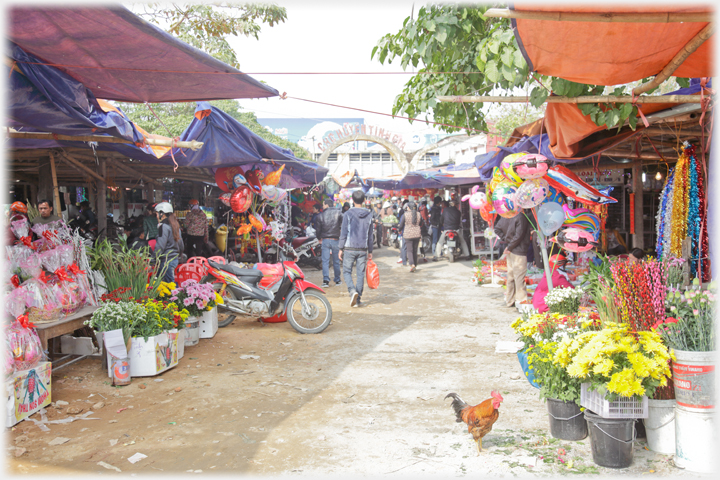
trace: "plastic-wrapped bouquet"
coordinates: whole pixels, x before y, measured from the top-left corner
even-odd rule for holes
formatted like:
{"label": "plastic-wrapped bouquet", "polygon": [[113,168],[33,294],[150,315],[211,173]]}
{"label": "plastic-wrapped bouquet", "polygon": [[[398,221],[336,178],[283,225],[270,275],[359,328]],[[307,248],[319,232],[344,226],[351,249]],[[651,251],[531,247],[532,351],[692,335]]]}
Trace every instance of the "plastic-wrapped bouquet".
{"label": "plastic-wrapped bouquet", "polygon": [[57,320],[61,317],[61,306],[53,291],[52,287],[48,285],[41,279],[46,277],[42,274],[41,278],[33,278],[24,282],[18,289],[22,289],[27,293],[26,300],[26,304],[30,321],[34,323],[45,323]]}
{"label": "plastic-wrapped bouquet", "polygon": [[27,219],[23,217],[23,218],[11,222],[11,229],[14,234],[16,238],[21,239],[29,236],[30,229],[30,225]]}
{"label": "plastic-wrapped bouquet", "polygon": [[558,287],[553,289],[545,296],[545,301],[551,313],[557,313],[565,315],[569,315],[578,312],[580,305],[580,300],[584,292],[582,288],[570,288]]}
{"label": "plastic-wrapped bouquet", "polygon": [[203,312],[210,310],[222,301],[216,293],[211,283],[200,283],[193,279],[189,279],[182,283],[180,287],[172,290],[169,300],[188,310],[190,316],[201,316]]}
{"label": "plastic-wrapped bouquet", "polygon": [[[23,327],[18,321],[14,321],[5,331],[8,347],[12,353],[14,364],[16,370],[25,370],[33,368],[44,358],[40,340],[34,329]],[[6,370],[9,368],[6,364]]]}
{"label": "plastic-wrapped bouquet", "polygon": [[21,270],[21,274],[23,278],[27,279],[32,278],[37,278],[41,274],[42,270],[42,266],[40,258],[37,254],[33,254],[24,259],[20,260],[18,264]]}

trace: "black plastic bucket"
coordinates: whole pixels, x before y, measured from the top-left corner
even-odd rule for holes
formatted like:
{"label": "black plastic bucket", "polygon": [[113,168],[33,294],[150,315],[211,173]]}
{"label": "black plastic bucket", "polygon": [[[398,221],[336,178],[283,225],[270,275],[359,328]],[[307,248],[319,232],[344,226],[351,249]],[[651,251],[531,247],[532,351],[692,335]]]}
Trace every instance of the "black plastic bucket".
{"label": "black plastic bucket", "polygon": [[623,419],[603,418],[586,409],[584,415],[588,425],[593,460],[597,465],[609,468],[627,468],[632,464],[635,427],[635,418]]}
{"label": "black plastic bucket", "polygon": [[551,436],[563,440],[578,441],[586,438],[588,434],[587,423],[578,405],[573,402],[567,402],[556,399],[547,398],[546,401],[549,419]]}

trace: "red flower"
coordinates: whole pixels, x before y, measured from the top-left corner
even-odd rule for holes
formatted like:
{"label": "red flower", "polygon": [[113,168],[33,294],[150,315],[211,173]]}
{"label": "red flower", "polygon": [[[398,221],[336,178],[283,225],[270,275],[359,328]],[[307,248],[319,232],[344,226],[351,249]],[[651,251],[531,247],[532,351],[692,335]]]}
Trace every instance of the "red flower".
{"label": "red flower", "polygon": [[676,318],[672,317],[667,317],[664,323],[668,324],[672,323],[676,323],[679,321]]}

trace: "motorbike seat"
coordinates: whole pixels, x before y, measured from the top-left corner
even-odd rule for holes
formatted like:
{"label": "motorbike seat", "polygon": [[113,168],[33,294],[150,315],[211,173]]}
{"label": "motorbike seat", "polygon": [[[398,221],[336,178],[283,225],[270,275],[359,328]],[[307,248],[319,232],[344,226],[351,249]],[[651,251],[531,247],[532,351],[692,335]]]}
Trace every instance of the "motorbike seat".
{"label": "motorbike seat", "polygon": [[316,237],[298,237],[292,240],[292,246],[293,248],[297,248],[306,243],[310,241],[315,240]]}
{"label": "motorbike seat", "polygon": [[233,265],[226,265],[208,261],[211,267],[222,270],[235,275],[239,277],[243,280],[251,282],[259,282],[263,277],[263,273],[257,270],[244,268],[239,268]]}

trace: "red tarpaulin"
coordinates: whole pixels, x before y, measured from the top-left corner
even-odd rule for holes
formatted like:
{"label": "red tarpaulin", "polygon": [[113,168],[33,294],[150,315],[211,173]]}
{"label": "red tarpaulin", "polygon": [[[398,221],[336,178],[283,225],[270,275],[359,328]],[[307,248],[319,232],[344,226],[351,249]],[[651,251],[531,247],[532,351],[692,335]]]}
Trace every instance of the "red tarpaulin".
{"label": "red tarpaulin", "polygon": [[[580,83],[603,85],[615,85],[628,83],[658,74],[685,45],[709,23],[620,23],[560,21],[513,19],[517,39],[531,70],[545,75],[558,77]],[[677,13],[714,12],[709,6],[683,6],[666,4],[625,6],[614,4],[596,5],[565,5],[541,6],[537,4],[519,2],[514,5],[515,11],[537,11],[597,13],[645,13],[668,12]],[[712,47],[713,38],[710,38],[685,60],[672,75],[686,78],[713,76],[712,62],[713,58]]]}
{"label": "red tarpaulin", "polygon": [[240,98],[256,98],[277,96],[278,92],[203,52],[185,43],[142,19],[123,7],[85,7],[61,8],[37,6],[33,7],[14,7],[9,10],[9,25],[7,39],[15,43],[27,52],[54,66],[83,84],[98,98],[132,102],[172,102]]}

